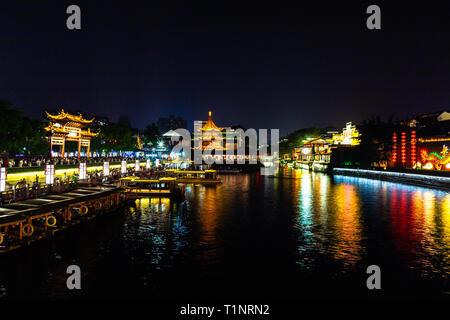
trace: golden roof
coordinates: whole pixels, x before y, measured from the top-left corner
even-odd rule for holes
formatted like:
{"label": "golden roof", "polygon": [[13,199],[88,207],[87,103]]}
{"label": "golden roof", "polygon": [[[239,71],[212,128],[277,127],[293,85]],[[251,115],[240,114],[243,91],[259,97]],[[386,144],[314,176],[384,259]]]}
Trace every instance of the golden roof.
{"label": "golden roof", "polygon": [[89,119],[91,120],[85,119],[83,118],[81,114],[79,115],[73,115],[65,112],[63,108],[60,113],[61,114],[56,115],[52,115],[50,114],[46,111],[47,116],[51,119],[54,120],[65,120],[82,123],[85,124],[92,123],[94,119],[95,118]]}
{"label": "golden roof", "polygon": [[[48,126],[44,128],[47,131],[52,131],[58,133],[68,134],[71,132],[64,129],[65,128],[55,126],[54,123],[50,122]],[[91,132],[89,127],[88,130],[81,130],[80,133],[81,136],[86,136],[95,137],[99,135],[99,132]]]}
{"label": "golden roof", "polygon": [[212,120],[211,113],[211,111],[209,111],[209,115],[208,120],[204,126],[202,128],[203,131],[214,130],[221,131],[222,129],[216,126]]}

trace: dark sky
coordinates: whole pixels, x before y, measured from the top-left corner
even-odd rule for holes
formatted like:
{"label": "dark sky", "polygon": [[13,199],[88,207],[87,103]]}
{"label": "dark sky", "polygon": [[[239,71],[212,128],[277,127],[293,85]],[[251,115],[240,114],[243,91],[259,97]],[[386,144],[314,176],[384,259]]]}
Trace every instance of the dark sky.
{"label": "dark sky", "polygon": [[[359,1],[315,1],[286,3],[278,2],[246,2],[210,1],[206,4],[192,1],[165,6],[166,1],[153,2],[113,1],[1,1],[0,9],[0,98],[9,100],[32,117],[40,117],[43,109],[79,109],[90,115],[105,115],[115,122],[122,113],[128,113],[133,126],[141,128],[161,116],[180,115],[191,124],[193,120],[205,119],[210,108],[213,112],[213,118],[218,126],[236,124],[256,128],[280,128],[282,133],[314,125],[343,127],[347,120],[357,122],[376,114],[386,118],[392,114],[402,117],[450,107],[450,69],[449,58],[450,12],[448,7],[433,1],[391,1],[387,3]],[[82,9],[82,31],[71,31],[66,28],[66,7],[77,3]],[[366,28],[366,7],[371,4],[379,4],[382,12],[382,30],[371,31]]]}

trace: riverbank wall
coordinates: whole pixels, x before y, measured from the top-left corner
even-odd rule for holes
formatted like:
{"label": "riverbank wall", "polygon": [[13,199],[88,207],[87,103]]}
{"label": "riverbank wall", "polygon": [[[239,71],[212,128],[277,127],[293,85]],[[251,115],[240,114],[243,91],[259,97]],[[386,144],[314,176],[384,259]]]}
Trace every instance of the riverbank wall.
{"label": "riverbank wall", "polygon": [[425,187],[437,188],[446,190],[450,190],[450,177],[424,174],[416,173],[411,173],[387,171],[369,170],[364,169],[342,168],[332,168],[332,174],[337,175],[342,175],[389,181],[391,182],[407,184]]}

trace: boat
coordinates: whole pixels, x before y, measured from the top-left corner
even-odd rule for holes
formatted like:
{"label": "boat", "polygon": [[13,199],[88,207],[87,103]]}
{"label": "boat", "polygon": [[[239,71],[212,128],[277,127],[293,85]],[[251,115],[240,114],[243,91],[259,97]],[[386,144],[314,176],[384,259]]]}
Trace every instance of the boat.
{"label": "boat", "polygon": [[175,178],[177,183],[181,183],[188,184],[190,183],[208,185],[214,185],[219,184],[223,181],[217,176],[217,170],[192,171],[188,170],[166,169],[165,174],[169,177]]}
{"label": "boat", "polygon": [[156,179],[147,179],[134,176],[131,176],[120,179],[120,186],[124,193],[129,196],[144,197],[179,197],[182,193],[180,188],[178,187],[176,179],[172,177],[164,177]]}

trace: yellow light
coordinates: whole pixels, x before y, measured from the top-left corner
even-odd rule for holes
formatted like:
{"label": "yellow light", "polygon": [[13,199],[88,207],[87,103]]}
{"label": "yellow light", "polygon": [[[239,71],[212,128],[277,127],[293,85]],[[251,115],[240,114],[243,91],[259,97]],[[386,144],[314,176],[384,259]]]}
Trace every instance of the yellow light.
{"label": "yellow light", "polygon": [[433,165],[431,163],[427,163],[424,167],[423,165],[423,168],[429,170],[433,169]]}
{"label": "yellow light", "polygon": [[302,151],[302,153],[306,155],[306,154],[310,154],[311,152],[311,148],[303,148]]}

